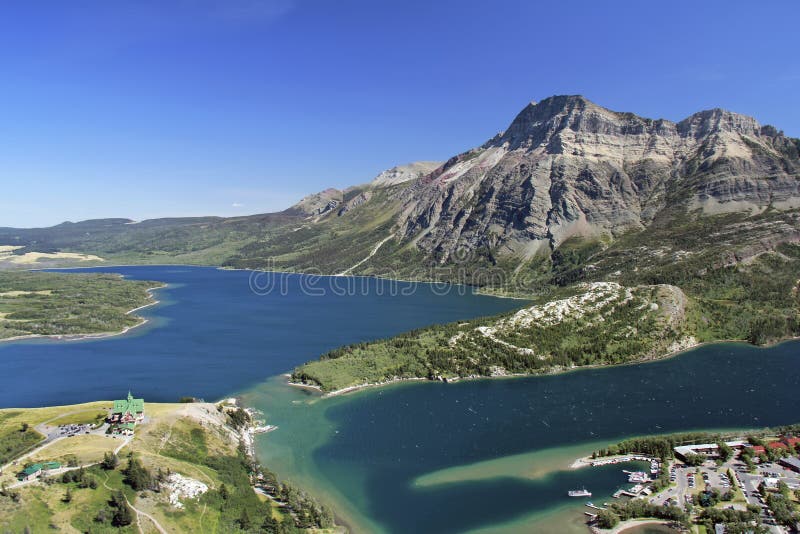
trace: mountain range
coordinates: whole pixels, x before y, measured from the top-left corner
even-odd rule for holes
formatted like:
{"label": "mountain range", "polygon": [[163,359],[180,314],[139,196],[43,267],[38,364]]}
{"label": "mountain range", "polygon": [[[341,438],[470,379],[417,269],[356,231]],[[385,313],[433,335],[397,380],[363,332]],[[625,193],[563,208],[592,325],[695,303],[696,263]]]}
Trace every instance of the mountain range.
{"label": "mountain range", "polygon": [[719,109],[701,111],[679,122],[649,119],[601,107],[580,96],[555,96],[526,106],[503,133],[444,162],[417,162],[388,169],[368,183],[341,190],[331,188],[306,197],[283,212],[232,218],[211,217],[146,220],[108,219],[68,223],[41,229],[0,228],[0,267],[111,263],[175,263],[454,282],[528,300],[513,314],[427,328],[393,338],[338,349],[294,370],[293,379],[332,392],[405,378],[454,378],[554,372],[582,365],[606,365],[660,357],[705,341],[740,340],[763,345],[800,334],[800,142],[750,117]]}
{"label": "mountain range", "polygon": [[698,112],[677,123],[608,110],[580,96],[553,96],[526,106],[503,133],[444,162],[418,162],[385,171],[369,183],[342,190],[330,189],[308,196],[284,212],[233,218],[209,217],[147,220],[107,219],[68,223],[44,229],[0,228],[0,244],[21,247],[13,253],[66,251],[95,255],[112,262],[161,263],[181,262],[241,267],[454,280],[480,286],[487,286],[486,271],[502,273],[504,287],[516,282],[564,285],[583,278],[598,278],[624,269],[631,255],[636,256],[639,271],[703,257],[703,264],[720,265],[742,262],[786,243],[800,242],[800,142],[752,118],[720,109]]}

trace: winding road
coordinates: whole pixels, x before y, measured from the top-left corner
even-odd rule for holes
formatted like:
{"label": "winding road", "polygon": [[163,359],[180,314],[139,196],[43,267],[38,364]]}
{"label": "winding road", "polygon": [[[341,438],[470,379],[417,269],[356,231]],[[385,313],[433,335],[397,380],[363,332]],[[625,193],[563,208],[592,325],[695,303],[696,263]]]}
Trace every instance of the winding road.
{"label": "winding road", "polygon": [[369,255],[357,263],[345,270],[337,274],[336,276],[344,276],[350,273],[355,269],[367,261],[374,256],[381,247],[384,244],[392,238],[393,234],[387,237],[376,244],[373,248]]}

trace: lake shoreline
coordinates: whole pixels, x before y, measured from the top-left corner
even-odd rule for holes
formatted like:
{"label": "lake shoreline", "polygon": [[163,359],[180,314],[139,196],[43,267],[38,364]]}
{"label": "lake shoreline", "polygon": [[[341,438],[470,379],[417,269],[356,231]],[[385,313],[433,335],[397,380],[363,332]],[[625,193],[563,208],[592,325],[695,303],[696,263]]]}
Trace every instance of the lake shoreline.
{"label": "lake shoreline", "polygon": [[[149,319],[145,317],[135,316],[140,320],[137,324],[125,327],[121,331],[76,334],[29,334],[0,339],[0,344],[10,342],[42,339],[67,342],[105,339],[123,335],[133,330],[141,327],[149,323]],[[141,310],[159,304],[161,301],[155,298],[153,291],[169,287],[168,283],[162,285],[146,288],[146,292],[151,301],[148,303],[125,312],[125,315],[132,315]]]}
{"label": "lake shoreline", "polygon": [[[246,276],[241,276],[240,278],[246,281]],[[585,367],[578,367],[573,370],[576,370],[582,369]],[[564,371],[561,373],[558,374],[565,374],[570,371],[566,370],[568,371]],[[147,334],[149,337],[151,334],[149,330],[149,328]],[[377,384],[373,387],[377,387],[379,385],[385,385],[383,384]],[[357,328],[361,328],[361,326],[360,325],[356,325]],[[638,365],[638,363],[634,362],[633,365]],[[478,378],[488,378],[486,377],[475,377]],[[530,376],[528,375],[518,375],[521,376]],[[270,373],[270,375],[275,376],[274,374]],[[339,394],[343,395],[346,393],[341,393]],[[371,396],[368,400],[372,400]],[[415,391],[412,391],[412,393],[415,393]],[[689,349],[684,349],[684,351],[687,350]],[[454,389],[456,388],[452,388],[450,389]],[[338,523],[338,519],[337,517],[337,521]],[[238,280],[237,283],[239,283]],[[310,486],[313,487],[313,485]],[[134,337],[136,336],[131,336]],[[260,379],[259,382],[261,381]],[[265,464],[268,465],[270,464]],[[339,480],[338,478],[337,481]],[[694,348],[693,346],[692,348]],[[660,357],[659,359],[661,359]],[[588,367],[587,365],[586,367]],[[313,389],[312,387],[311,389]],[[324,493],[323,491],[322,493]],[[419,381],[419,378],[418,379]],[[338,512],[338,509],[337,510]]]}
{"label": "lake shoreline", "polygon": [[622,522],[612,529],[597,529],[597,532],[603,534],[624,534],[627,532],[631,532],[633,528],[640,526],[653,525],[658,525],[670,528],[670,524],[668,521],[656,519],[632,519]]}
{"label": "lake shoreline", "polygon": [[528,301],[532,298],[510,294],[487,292],[482,290],[480,286],[450,282],[440,282],[422,279],[407,279],[376,275],[332,274],[325,274],[296,271],[270,270],[234,267],[209,264],[168,263],[164,264],[156,263],[143,263],[139,264],[104,264],[73,266],[37,268],[25,269],[29,271],[67,270],[127,267],[180,267],[207,268],[224,271],[256,272],[308,276],[336,278],[358,278],[426,285],[443,284],[454,287],[463,287],[471,289],[477,295],[504,299]]}
{"label": "lake shoreline", "polygon": [[409,382],[454,383],[468,381],[514,379],[542,376],[553,376],[562,375],[583,370],[620,367],[638,365],[668,360],[696,349],[711,345],[742,344],[759,349],[767,349],[783,343],[800,340],[800,336],[784,338],[764,345],[754,345],[744,340],[728,339],[699,342],[695,341],[684,345],[661,356],[642,358],[628,362],[617,364],[594,364],[565,368],[553,368],[545,372],[537,373],[511,373],[488,376],[479,375],[460,377],[431,379],[426,377],[397,377],[380,382],[368,383],[350,386],[329,392],[324,392],[319,385],[288,381],[288,385],[295,387],[308,389],[319,393],[322,398],[332,398],[364,390],[372,389]]}

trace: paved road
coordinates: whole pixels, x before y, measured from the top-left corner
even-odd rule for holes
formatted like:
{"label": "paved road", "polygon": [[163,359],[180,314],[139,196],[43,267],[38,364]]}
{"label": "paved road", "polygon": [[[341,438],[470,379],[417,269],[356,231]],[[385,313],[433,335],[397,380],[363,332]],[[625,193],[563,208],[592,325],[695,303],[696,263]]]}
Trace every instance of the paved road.
{"label": "paved road", "polygon": [[[92,463],[86,464],[80,466],[70,467],[64,467],[57,469],[48,471],[47,476],[59,475],[66,472],[83,468],[87,468],[100,463],[101,462],[96,462]],[[21,481],[7,486],[11,489],[38,482],[41,478],[37,478],[27,481]],[[42,446],[22,457],[16,460],[16,462],[23,460],[27,457],[50,445],[58,440],[54,440]],[[114,449],[114,454],[118,454],[120,450],[131,442],[132,437],[126,437],[121,444]],[[66,438],[58,438],[61,439],[68,439]]]}
{"label": "paved road", "polygon": [[[687,474],[694,470],[690,468],[676,468],[676,474],[675,487],[671,487],[662,492],[659,493],[650,499],[650,502],[655,504],[662,505],[670,498],[674,498],[681,506],[685,506],[685,495],[689,494],[690,490],[688,486]],[[664,468],[669,469],[666,465]]]}

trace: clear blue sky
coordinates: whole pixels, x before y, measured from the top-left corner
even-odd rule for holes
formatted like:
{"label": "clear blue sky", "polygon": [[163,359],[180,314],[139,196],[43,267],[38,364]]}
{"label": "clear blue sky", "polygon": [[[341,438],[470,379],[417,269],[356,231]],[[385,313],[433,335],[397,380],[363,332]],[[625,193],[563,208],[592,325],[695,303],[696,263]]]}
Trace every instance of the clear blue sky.
{"label": "clear blue sky", "polygon": [[800,1],[648,2],[364,0],[134,0],[67,1],[7,0],[0,5],[0,226],[42,226],[69,220],[114,216],[138,219],[175,215],[244,214],[282,209],[308,192],[366,182],[383,169],[408,161],[444,159],[481,143],[505,127],[526,103],[554,94],[579,93],[611,109],[676,120],[703,108],[722,107],[750,115],[800,137],[800,66],[797,37]]}

